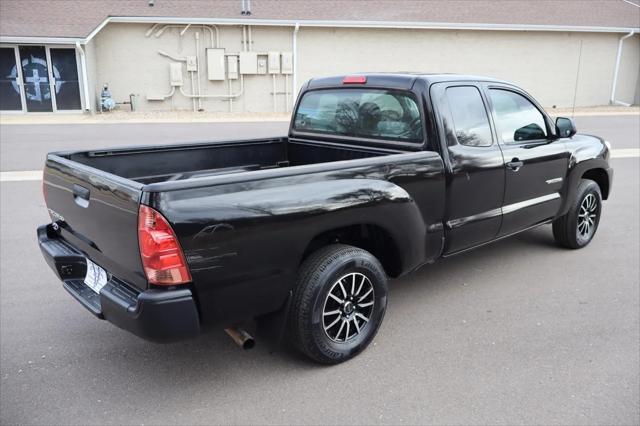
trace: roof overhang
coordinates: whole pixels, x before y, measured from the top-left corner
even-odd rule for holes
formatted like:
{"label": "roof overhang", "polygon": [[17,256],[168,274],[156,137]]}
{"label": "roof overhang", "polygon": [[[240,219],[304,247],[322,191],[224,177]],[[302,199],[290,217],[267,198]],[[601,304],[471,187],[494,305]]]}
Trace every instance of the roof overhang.
{"label": "roof overhang", "polygon": [[231,18],[191,18],[169,17],[137,17],[111,16],[102,21],[87,37],[81,38],[47,37],[24,37],[0,36],[0,43],[29,44],[76,44],[74,43],[86,44],[109,23],[189,24],[226,25],[244,25],[300,27],[353,28],[420,29],[445,30],[505,31],[572,32],[621,33],[639,32],[640,28],[578,26],[511,24],[462,23],[422,22],[390,21],[362,21],[346,20],[342,21],[330,20],[292,20]]}
{"label": "roof overhang", "polygon": [[0,36],[0,43],[15,44],[47,44],[70,45],[74,45],[77,43],[85,44],[87,40],[83,38],[54,37],[39,37],[9,36]]}

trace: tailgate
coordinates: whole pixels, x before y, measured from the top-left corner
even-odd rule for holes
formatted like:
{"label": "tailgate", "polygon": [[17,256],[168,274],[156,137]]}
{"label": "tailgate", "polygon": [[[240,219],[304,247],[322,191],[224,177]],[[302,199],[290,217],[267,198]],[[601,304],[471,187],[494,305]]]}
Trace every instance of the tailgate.
{"label": "tailgate", "polygon": [[142,184],[75,162],[54,154],[49,154],[45,165],[43,179],[43,189],[51,220],[59,225],[60,236],[96,263],[117,277],[141,289],[147,289],[147,284],[140,258],[137,233],[137,220]]}

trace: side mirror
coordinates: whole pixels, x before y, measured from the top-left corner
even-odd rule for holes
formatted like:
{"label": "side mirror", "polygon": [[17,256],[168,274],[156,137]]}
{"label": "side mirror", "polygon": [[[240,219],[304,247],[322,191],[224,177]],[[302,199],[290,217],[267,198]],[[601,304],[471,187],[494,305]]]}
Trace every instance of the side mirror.
{"label": "side mirror", "polygon": [[569,138],[577,133],[576,127],[574,121],[570,118],[562,117],[558,117],[555,122],[556,126],[556,133],[558,137],[565,138]]}

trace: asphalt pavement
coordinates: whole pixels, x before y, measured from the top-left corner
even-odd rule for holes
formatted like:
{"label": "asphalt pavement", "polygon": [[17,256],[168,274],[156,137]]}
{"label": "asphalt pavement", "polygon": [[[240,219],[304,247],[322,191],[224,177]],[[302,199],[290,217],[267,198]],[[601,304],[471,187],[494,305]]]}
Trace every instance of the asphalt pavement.
{"label": "asphalt pavement", "polygon": [[[16,181],[0,183],[0,424],[565,424],[640,424],[640,193],[639,157],[612,159],[615,175],[611,199],[606,202],[598,233],[589,247],[576,251],[555,248],[549,225],[434,264],[390,283],[388,315],[372,345],[356,359],[335,367],[320,367],[287,350],[271,353],[262,341],[251,352],[238,349],[221,329],[187,342],[165,345],[151,344],[94,317],[67,294],[42,259],[35,237],[35,227],[48,221],[39,181]],[[12,125],[0,127],[0,171],[36,170],[42,167],[46,151],[198,140],[274,136],[286,132],[287,123]],[[578,117],[578,130],[606,137],[616,149],[640,148],[639,116]]]}

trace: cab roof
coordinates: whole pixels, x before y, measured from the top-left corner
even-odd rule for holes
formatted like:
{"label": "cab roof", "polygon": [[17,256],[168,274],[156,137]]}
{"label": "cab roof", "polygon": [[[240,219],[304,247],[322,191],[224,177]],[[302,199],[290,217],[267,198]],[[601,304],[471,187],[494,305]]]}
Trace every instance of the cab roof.
{"label": "cab roof", "polygon": [[426,82],[428,86],[434,83],[456,81],[478,81],[499,83],[512,85],[512,83],[494,78],[483,76],[443,73],[439,74],[402,72],[397,73],[356,73],[350,74],[316,78],[309,80],[307,87],[308,89],[351,86],[350,84],[344,84],[343,81],[346,77],[352,77],[357,76],[366,78],[366,83],[353,84],[354,87],[378,87],[408,90],[412,87],[417,80],[422,80]]}

